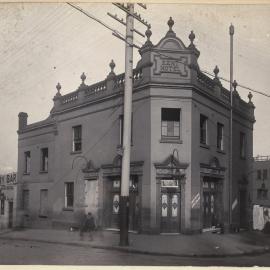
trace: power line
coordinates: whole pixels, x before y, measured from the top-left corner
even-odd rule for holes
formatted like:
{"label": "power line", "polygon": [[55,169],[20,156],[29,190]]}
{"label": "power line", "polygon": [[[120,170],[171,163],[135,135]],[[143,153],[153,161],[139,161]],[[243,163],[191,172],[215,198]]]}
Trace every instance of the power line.
{"label": "power line", "polygon": [[[101,20],[96,18],[92,15],[80,8],[70,3],[66,3],[68,4],[74,8],[78,10],[87,16],[94,20],[98,22],[110,30],[117,36],[117,35],[121,35],[121,39],[125,41],[127,40],[123,39],[123,35],[119,32],[106,24]],[[238,85],[240,87],[248,90],[262,95],[266,97],[270,97],[270,95],[267,94],[261,91],[259,91],[241,84],[239,82]],[[189,64],[184,63],[182,62],[178,59],[159,52],[154,52],[161,56],[165,57],[168,59],[174,60],[181,64],[190,68]],[[210,73],[210,72],[206,70],[200,69],[201,72],[211,76],[212,77],[214,77],[214,75]],[[227,79],[223,77],[218,77],[219,79],[230,83],[231,82]],[[143,46],[144,44],[141,42],[137,40],[138,43]],[[128,44],[131,45],[133,44]]]}
{"label": "power line", "polygon": [[[249,90],[253,92],[255,92],[259,94],[263,95],[267,97],[270,97],[270,95],[267,94],[261,91],[256,90],[252,88],[245,86],[241,84],[237,83],[239,87]],[[209,72],[205,70],[200,70],[204,73],[210,76],[215,77],[215,75],[214,75]],[[231,82],[227,79],[223,77],[221,77],[219,76],[218,78],[225,81],[230,83]]]}

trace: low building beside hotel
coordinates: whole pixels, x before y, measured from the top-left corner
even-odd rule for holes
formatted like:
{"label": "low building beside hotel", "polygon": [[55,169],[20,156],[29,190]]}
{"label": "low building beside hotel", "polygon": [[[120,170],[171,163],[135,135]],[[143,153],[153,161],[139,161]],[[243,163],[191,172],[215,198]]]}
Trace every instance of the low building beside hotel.
{"label": "low building beside hotel", "polygon": [[16,204],[17,181],[16,177],[16,173],[9,173],[4,175],[0,175],[0,230],[10,228],[12,228],[15,215],[14,209]]}
{"label": "low building beside hotel", "polygon": [[253,204],[270,207],[270,195],[268,191],[270,188],[270,156],[258,156],[254,158],[254,161],[253,170],[249,173],[252,174],[253,182]]}
{"label": "low building beside hotel", "polygon": [[[226,228],[231,224],[247,228],[252,220],[250,200],[250,181],[248,172],[252,166],[253,142],[254,108],[251,93],[247,102],[241,99],[234,84],[233,99],[233,151],[232,170],[233,180],[229,182],[229,160],[230,92],[223,87],[218,77],[219,69],[214,68],[214,80],[202,73],[197,62],[200,53],[194,44],[195,34],[191,31],[189,37],[190,43],[187,47],[176,35],[172,28],[174,23],[171,17],[168,22],[169,30],[156,46],[150,41],[151,31],[146,31],[147,40],[139,51],[141,58],[133,72],[133,91],[129,219],[130,230],[152,233],[183,233],[198,232],[223,224]],[[111,70],[105,80],[89,86],[85,84],[86,76],[82,73],[80,86],[69,94],[61,95],[61,85],[57,84],[57,93],[53,99],[54,105],[47,119],[28,125],[26,113],[19,113],[18,184],[17,225],[37,227],[65,227],[78,225],[83,212],[92,212],[99,226],[106,228],[118,228],[119,216],[119,203],[121,179],[121,149],[123,134],[123,110],[124,74],[117,75],[113,72],[116,64],[112,61],[110,65]]]}

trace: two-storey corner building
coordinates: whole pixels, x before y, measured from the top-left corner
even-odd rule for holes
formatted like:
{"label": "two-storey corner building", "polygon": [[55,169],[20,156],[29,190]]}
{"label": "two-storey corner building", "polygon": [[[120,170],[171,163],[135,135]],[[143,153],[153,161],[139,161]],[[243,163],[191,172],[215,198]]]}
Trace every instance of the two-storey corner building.
{"label": "two-storey corner building", "polygon": [[14,224],[14,218],[16,214],[14,210],[15,207],[16,209],[16,202],[17,194],[16,196],[17,188],[17,183],[16,172],[11,172],[13,173],[9,173],[0,175],[0,230],[6,229],[8,228],[12,228]]}
{"label": "two-storey corner building", "polygon": [[[249,220],[248,211],[249,183],[247,174],[252,162],[252,143],[254,116],[254,107],[250,98],[249,102],[243,101],[234,89],[233,110],[233,181],[229,186],[229,149],[230,93],[222,85],[218,77],[218,67],[214,71],[216,75],[213,80],[201,72],[197,62],[200,54],[193,42],[195,38],[193,31],[189,36],[190,44],[186,47],[172,29],[174,23],[171,17],[168,22],[169,30],[156,46],[150,41],[151,31],[146,31],[147,40],[140,50],[141,58],[133,72],[133,91],[129,217],[129,229],[141,232],[158,233],[198,232],[220,224],[229,225],[229,195],[231,191],[232,222],[245,227]],[[66,95],[60,93],[61,86],[57,84],[57,93],[54,98],[54,105],[47,120],[28,125],[26,113],[19,113],[18,189],[17,225],[40,226],[68,226],[78,224],[82,213],[93,212],[99,226],[106,228],[118,228],[121,177],[121,149],[123,130],[123,110],[124,74],[116,75],[114,71],[115,64],[112,60],[110,65],[111,71],[105,80],[89,86],[85,84],[85,74],[81,76],[82,82],[78,89]]]}

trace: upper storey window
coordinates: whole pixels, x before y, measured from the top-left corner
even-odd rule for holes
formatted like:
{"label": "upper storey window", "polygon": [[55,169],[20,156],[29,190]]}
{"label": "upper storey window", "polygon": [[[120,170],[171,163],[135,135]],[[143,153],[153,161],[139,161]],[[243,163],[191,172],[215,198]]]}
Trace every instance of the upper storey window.
{"label": "upper storey window", "polygon": [[200,117],[200,143],[203,144],[207,144],[207,124],[208,118],[205,116],[201,114]]}
{"label": "upper storey window", "polygon": [[176,108],[162,108],[161,113],[161,134],[163,138],[179,139],[180,137],[180,109]]}
{"label": "upper storey window", "polygon": [[220,150],[224,150],[224,125],[220,123],[217,123],[217,148]]}
{"label": "upper storey window", "polygon": [[[119,135],[120,133],[119,142],[120,146],[123,146],[124,132],[124,116],[122,113],[119,117]],[[133,143],[133,114],[132,112],[131,119],[131,146]]]}
{"label": "upper storey window", "polygon": [[48,148],[42,148],[41,151],[41,171],[44,172],[48,172]]}
{"label": "upper storey window", "polygon": [[24,151],[24,174],[30,174],[30,167],[31,153],[30,151],[26,151],[25,153]]}
{"label": "upper storey window", "polygon": [[246,137],[245,133],[241,132],[240,133],[240,156],[241,158],[245,158],[246,156]]}
{"label": "upper storey window", "polygon": [[74,126],[73,129],[73,144],[72,148],[73,152],[81,151],[82,149],[82,126],[80,125],[76,126]]}

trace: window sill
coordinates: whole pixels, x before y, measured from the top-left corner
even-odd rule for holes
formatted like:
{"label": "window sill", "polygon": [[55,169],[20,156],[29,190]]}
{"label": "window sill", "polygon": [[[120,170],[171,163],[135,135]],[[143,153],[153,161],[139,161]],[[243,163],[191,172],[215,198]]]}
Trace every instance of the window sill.
{"label": "window sill", "polygon": [[74,211],[73,207],[63,207],[62,211],[63,210],[64,211],[68,211],[73,212]]}
{"label": "window sill", "polygon": [[225,156],[226,152],[224,150],[218,149],[217,148],[216,152],[222,154],[224,154]]}
{"label": "window sill", "polygon": [[80,154],[83,152],[81,151],[71,151],[70,153],[71,155]]}
{"label": "window sill", "polygon": [[49,172],[47,171],[39,171],[39,174],[47,174]]}
{"label": "window sill", "polygon": [[29,175],[31,174],[29,173],[24,172],[23,175],[26,175],[24,176]]}
{"label": "window sill", "polygon": [[200,143],[200,146],[201,148],[210,149],[210,146],[209,145]]}
{"label": "window sill", "polygon": [[182,144],[183,142],[183,141],[179,139],[181,138],[162,138],[158,141],[161,143],[171,143],[178,144]]}

